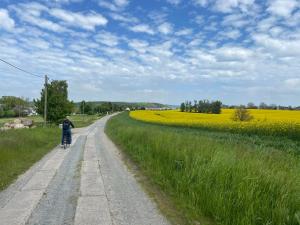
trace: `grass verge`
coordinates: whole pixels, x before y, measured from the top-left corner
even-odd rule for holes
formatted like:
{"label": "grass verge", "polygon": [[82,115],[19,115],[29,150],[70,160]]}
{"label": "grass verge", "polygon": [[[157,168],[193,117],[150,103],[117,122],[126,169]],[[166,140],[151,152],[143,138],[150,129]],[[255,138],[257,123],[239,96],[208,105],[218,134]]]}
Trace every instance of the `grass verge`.
{"label": "grass verge", "polygon": [[[9,130],[5,132],[0,132],[0,191],[5,188],[21,174],[27,170],[32,165],[43,157],[47,153],[60,143],[61,135],[61,131],[58,127],[53,125],[46,128],[39,127],[31,129],[13,130]],[[99,117],[92,115],[88,115],[82,116],[76,115],[70,117],[76,128],[84,127],[89,125],[96,121]],[[30,117],[38,124],[42,124],[42,120],[41,117]],[[0,122],[6,122],[13,121],[13,119],[1,119]]]}
{"label": "grass verge", "polygon": [[300,225],[300,170],[299,145],[288,139],[251,137],[235,134],[205,131],[187,128],[171,127],[160,125],[149,124],[131,119],[126,112],[112,118],[107,124],[106,131],[110,138],[124,150],[139,166],[144,174],[164,192],[171,198],[174,204],[188,219],[189,224],[257,225]]}
{"label": "grass verge", "polygon": [[74,124],[75,128],[78,128],[85,127],[91,124],[96,121],[96,120],[102,118],[96,115],[72,115],[71,117],[70,115],[70,119]]}
{"label": "grass verge", "polygon": [[59,143],[60,138],[60,130],[57,128],[36,128],[32,129],[12,130],[4,132],[0,132],[0,190],[2,190],[6,187],[21,174],[27,170],[30,166],[42,158],[45,154],[51,150]]}

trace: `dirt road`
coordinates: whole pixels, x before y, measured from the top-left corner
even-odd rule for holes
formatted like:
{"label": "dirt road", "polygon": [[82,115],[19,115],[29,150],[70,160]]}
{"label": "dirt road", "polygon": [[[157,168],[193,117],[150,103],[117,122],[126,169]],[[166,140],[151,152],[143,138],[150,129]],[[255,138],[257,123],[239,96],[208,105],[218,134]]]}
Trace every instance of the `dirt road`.
{"label": "dirt road", "polygon": [[92,125],[86,128],[76,130],[74,136],[73,144],[69,149],[65,150],[58,147],[44,157],[41,161],[37,163],[8,188],[0,193],[0,225],[67,225],[71,224],[80,225],[162,225],[169,224],[165,217],[160,214],[152,200],[147,196],[135,179],[133,174],[127,169],[120,156],[119,151],[115,146],[107,137],[104,132],[104,127],[106,122],[110,116],[106,116]]}

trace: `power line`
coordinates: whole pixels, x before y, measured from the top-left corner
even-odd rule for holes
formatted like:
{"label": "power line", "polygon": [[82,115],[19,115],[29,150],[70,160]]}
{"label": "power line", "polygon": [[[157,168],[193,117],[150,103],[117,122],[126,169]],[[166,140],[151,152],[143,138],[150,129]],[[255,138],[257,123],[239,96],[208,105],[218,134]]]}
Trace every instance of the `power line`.
{"label": "power line", "polygon": [[18,67],[8,62],[7,61],[0,58],[0,62],[1,61],[9,65],[14,68],[19,70],[30,75],[41,78],[44,78],[44,76],[34,74]]}
{"label": "power line", "polygon": [[47,87],[48,77],[47,75],[43,76],[34,74],[18,67],[8,62],[7,61],[0,58],[0,62],[1,61],[7,64],[12,67],[21,71],[30,75],[41,78],[45,78],[44,90],[45,90],[44,107],[44,127],[46,127],[47,121]]}

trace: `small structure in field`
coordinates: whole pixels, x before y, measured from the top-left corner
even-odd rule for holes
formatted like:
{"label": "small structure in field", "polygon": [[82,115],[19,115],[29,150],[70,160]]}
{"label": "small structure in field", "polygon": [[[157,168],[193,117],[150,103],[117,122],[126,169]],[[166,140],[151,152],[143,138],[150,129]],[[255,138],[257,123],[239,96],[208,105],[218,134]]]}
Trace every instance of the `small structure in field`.
{"label": "small structure in field", "polygon": [[130,111],[130,108],[128,107],[124,110],[129,111]]}

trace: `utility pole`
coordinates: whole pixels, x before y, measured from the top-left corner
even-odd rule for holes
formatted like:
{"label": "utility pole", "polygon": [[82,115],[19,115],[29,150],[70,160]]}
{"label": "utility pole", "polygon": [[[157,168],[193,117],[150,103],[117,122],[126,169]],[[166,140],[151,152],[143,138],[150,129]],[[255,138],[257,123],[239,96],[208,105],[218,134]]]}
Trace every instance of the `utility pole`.
{"label": "utility pole", "polygon": [[85,102],[83,100],[83,116],[85,112]]}
{"label": "utility pole", "polygon": [[46,74],[45,77],[45,82],[44,86],[45,84],[44,91],[45,92],[44,99],[44,127],[46,127],[47,121],[47,86],[48,78]]}

